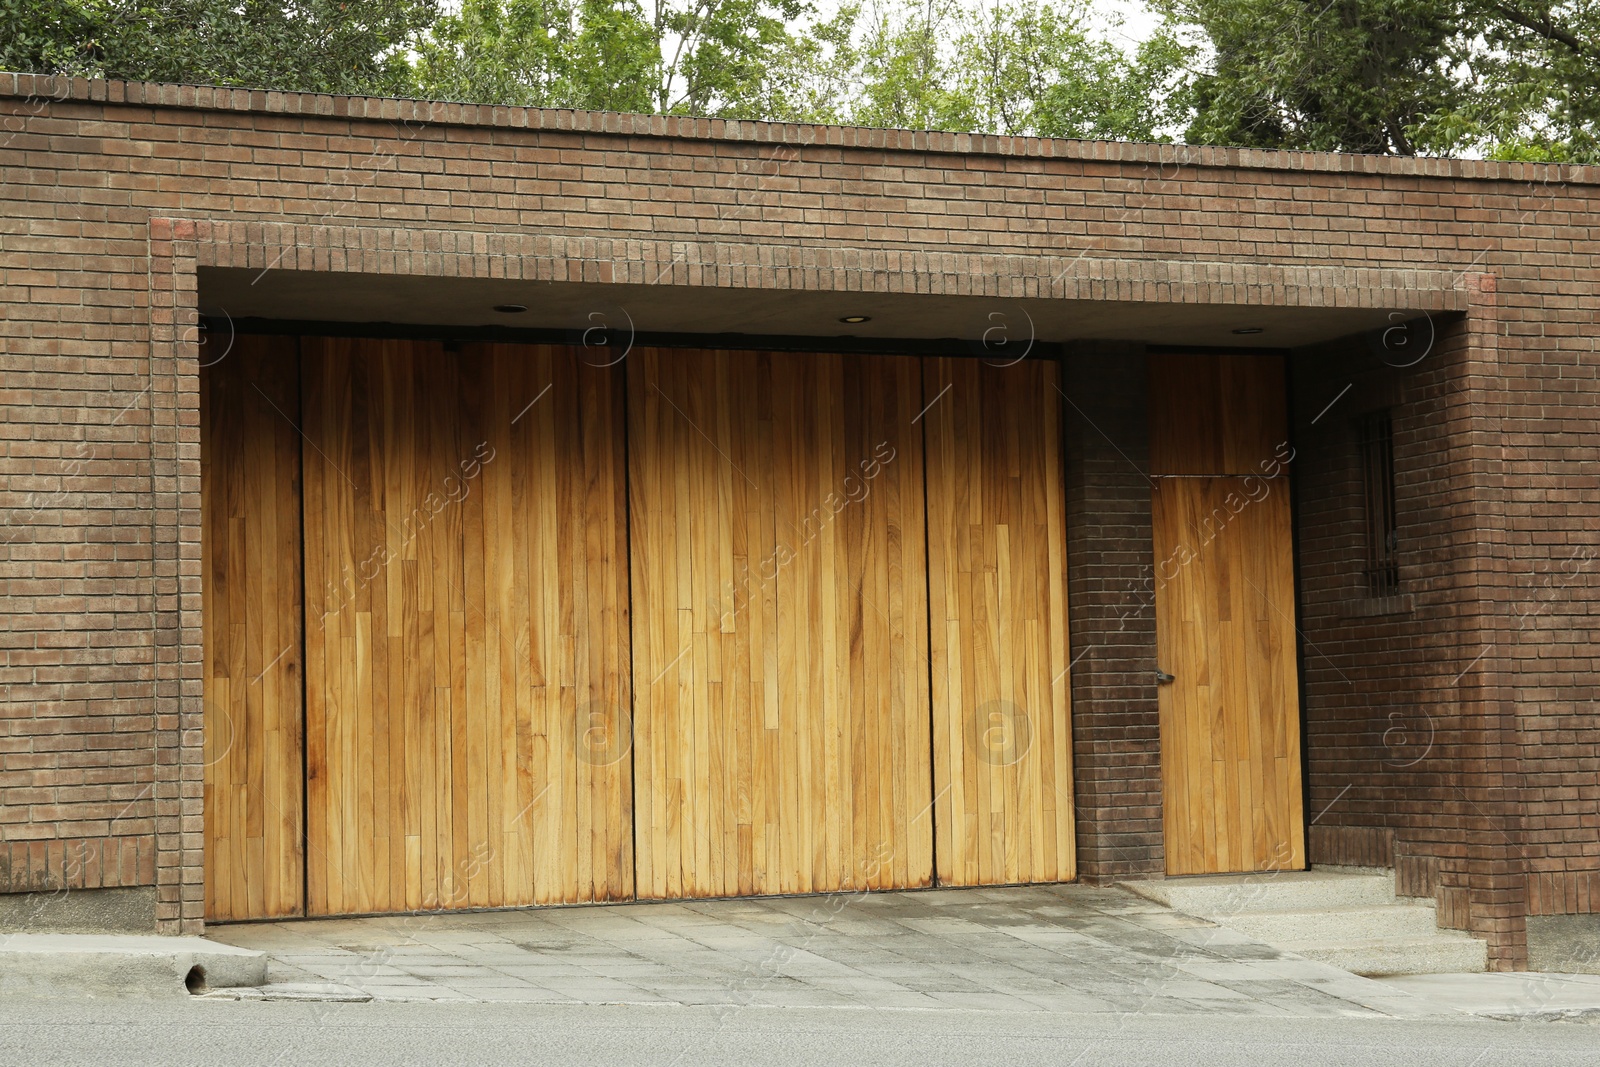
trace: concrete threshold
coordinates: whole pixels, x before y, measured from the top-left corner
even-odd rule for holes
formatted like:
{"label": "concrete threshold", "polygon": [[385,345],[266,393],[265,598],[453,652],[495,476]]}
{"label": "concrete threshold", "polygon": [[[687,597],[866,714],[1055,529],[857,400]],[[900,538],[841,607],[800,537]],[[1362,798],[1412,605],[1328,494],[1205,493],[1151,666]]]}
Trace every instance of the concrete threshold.
{"label": "concrete threshold", "polygon": [[187,996],[216,989],[259,986],[267,980],[266,953],[188,936],[0,933],[0,995],[52,996],[89,995]]}

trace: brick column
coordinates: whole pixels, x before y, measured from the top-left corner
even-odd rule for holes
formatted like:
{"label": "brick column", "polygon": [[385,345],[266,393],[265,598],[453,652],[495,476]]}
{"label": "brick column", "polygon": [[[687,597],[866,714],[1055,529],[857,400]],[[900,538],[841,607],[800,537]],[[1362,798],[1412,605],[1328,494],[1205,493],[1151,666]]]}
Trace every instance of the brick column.
{"label": "brick column", "polygon": [[1459,502],[1451,521],[1458,550],[1457,583],[1463,658],[1471,656],[1453,685],[1467,744],[1459,769],[1466,828],[1468,922],[1471,932],[1488,940],[1491,970],[1515,970],[1527,967],[1527,882],[1523,825],[1524,805],[1512,658],[1517,636],[1512,607],[1518,596],[1508,569],[1507,489],[1504,456],[1505,378],[1500,362],[1497,278],[1487,274],[1468,274],[1464,280],[1471,301],[1464,350],[1453,368],[1455,381],[1445,405]]}
{"label": "brick column", "polygon": [[167,933],[200,933],[204,924],[204,734],[202,663],[197,268],[194,221],[153,218],[149,221],[150,305],[149,339],[152,584],[152,633],[154,644],[155,771],[154,777],[157,913],[158,930]]}
{"label": "brick column", "polygon": [[1079,875],[1084,882],[1101,883],[1124,877],[1158,876],[1164,871],[1158,712],[1154,675],[1156,659],[1150,481],[1148,475],[1147,369],[1142,345],[1087,342],[1070,348],[1064,364],[1069,602]]}

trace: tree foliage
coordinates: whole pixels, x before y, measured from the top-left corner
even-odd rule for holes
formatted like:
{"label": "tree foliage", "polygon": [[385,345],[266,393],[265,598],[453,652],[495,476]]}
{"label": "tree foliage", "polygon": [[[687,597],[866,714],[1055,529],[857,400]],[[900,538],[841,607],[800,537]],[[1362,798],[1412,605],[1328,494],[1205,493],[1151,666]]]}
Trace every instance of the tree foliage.
{"label": "tree foliage", "polygon": [[1161,26],[1131,53],[1108,42],[1084,0],[851,0],[823,15],[803,0],[0,0],[0,67],[14,70],[349,93],[414,95],[466,101],[1022,134],[1410,154],[1482,154],[1506,158],[1600,161],[1600,0],[1150,0]]}
{"label": "tree foliage", "polygon": [[[930,0],[925,6],[875,10],[867,23],[860,51],[860,83],[851,118],[862,125],[1065,136],[1152,140],[1161,121],[1162,99],[1147,91],[1156,72],[1139,63],[1131,63],[1115,46],[1087,34],[1088,12],[1074,0],[1054,4],[1025,0],[980,7],[963,6],[948,0]],[[1169,58],[1150,48],[1148,59]]]}
{"label": "tree foliage", "polygon": [[1210,51],[1210,62],[1191,76],[1194,112],[1187,139],[1202,143],[1433,155],[1476,153],[1523,158],[1595,160],[1597,121],[1600,116],[1600,2],[1543,3],[1520,0],[1160,0],[1164,15],[1175,33],[1188,33]]}
{"label": "tree foliage", "polygon": [[709,114],[750,113],[764,97],[774,69],[797,44],[788,24],[804,12],[798,0],[467,0],[458,13],[443,17],[418,45],[417,79],[421,94],[463,100],[642,112]]}
{"label": "tree foliage", "polygon": [[84,76],[359,94],[405,92],[413,84],[405,45],[436,16],[435,0],[294,0],[288,3],[241,0],[0,0],[0,68]]}

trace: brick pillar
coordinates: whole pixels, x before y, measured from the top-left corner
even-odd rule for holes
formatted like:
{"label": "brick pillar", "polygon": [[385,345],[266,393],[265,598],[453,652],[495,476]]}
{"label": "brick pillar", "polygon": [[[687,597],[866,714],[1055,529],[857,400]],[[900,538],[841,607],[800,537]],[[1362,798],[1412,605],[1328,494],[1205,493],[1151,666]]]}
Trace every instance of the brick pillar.
{"label": "brick pillar", "polygon": [[201,933],[204,926],[204,755],[202,597],[200,529],[200,458],[198,384],[198,287],[195,221],[158,218],[149,221],[149,366],[152,605],[150,621],[155,654],[153,696],[156,747],[152,789],[155,805],[155,872],[158,932],[172,934]]}
{"label": "brick pillar", "polygon": [[1467,744],[1459,770],[1466,827],[1468,922],[1472,933],[1488,941],[1491,970],[1518,970],[1527,968],[1527,881],[1523,821],[1525,802],[1513,678],[1516,629],[1511,607],[1517,597],[1509,569],[1506,521],[1509,493],[1504,468],[1505,385],[1498,346],[1500,328],[1496,277],[1474,273],[1464,278],[1471,302],[1463,354],[1452,368],[1454,380],[1446,406],[1458,500],[1451,522],[1458,548],[1457,588],[1461,612],[1462,658],[1471,658],[1453,685]]}
{"label": "brick pillar", "polygon": [[1069,609],[1072,667],[1071,682],[1079,877],[1085,882],[1101,883],[1124,877],[1160,876],[1164,870],[1157,696],[1154,681],[1156,660],[1150,484],[1148,470],[1147,374],[1143,345],[1086,342],[1069,348],[1064,361]]}

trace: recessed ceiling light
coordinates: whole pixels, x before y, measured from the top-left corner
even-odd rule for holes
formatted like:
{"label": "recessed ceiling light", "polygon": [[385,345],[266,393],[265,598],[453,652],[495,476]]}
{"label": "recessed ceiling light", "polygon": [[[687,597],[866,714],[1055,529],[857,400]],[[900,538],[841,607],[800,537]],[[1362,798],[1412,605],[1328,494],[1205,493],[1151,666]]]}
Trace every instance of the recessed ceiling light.
{"label": "recessed ceiling light", "polygon": [[505,314],[520,314],[528,310],[526,305],[509,303],[505,304],[498,304],[493,306],[494,311]]}
{"label": "recessed ceiling light", "polygon": [[1233,329],[1232,333],[1236,335],[1250,335],[1264,333],[1263,327],[1251,327],[1242,327]]}
{"label": "recessed ceiling light", "polygon": [[866,315],[848,315],[839,318],[838,322],[849,324],[858,324],[871,321],[871,317]]}

